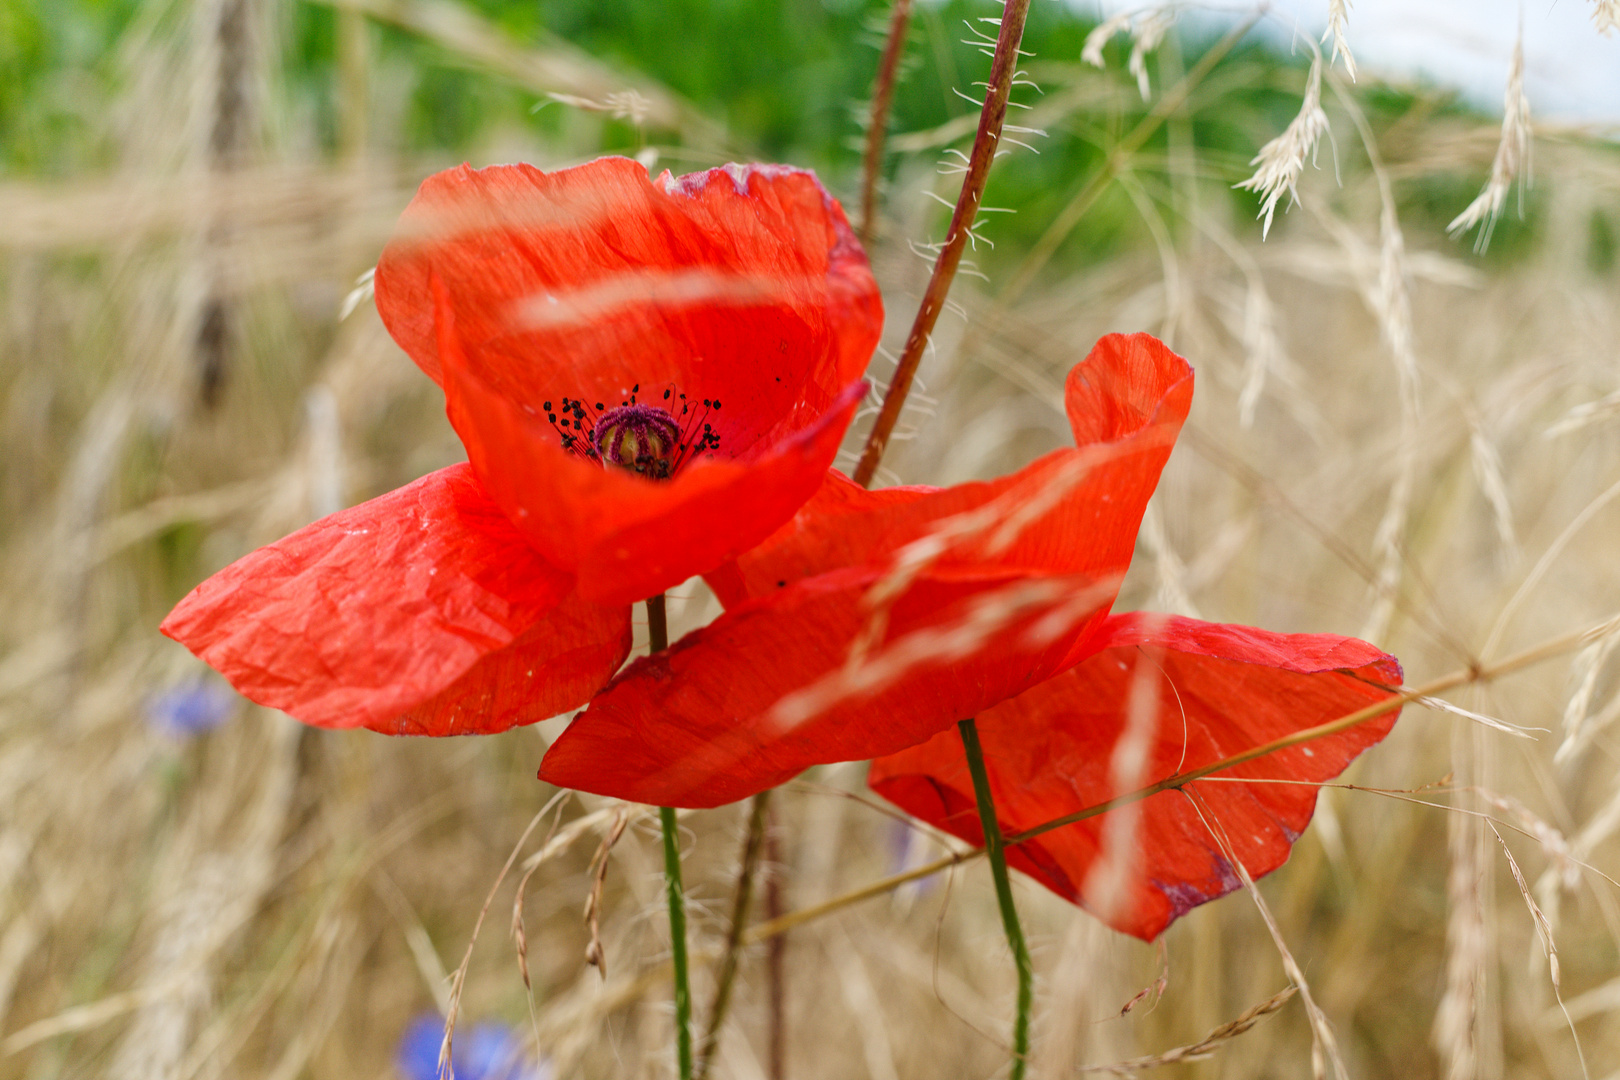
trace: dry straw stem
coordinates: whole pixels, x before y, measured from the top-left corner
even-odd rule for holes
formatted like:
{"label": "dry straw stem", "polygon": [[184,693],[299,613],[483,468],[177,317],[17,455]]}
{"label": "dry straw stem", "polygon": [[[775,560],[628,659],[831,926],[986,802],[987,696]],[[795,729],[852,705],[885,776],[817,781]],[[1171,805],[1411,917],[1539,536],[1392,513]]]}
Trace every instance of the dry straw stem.
{"label": "dry straw stem", "polygon": [[1535,900],[1517,861],[1510,848],[1494,824],[1486,822],[1502,850],[1515,882],[1526,905],[1548,962],[1550,979],[1555,999],[1564,1015],[1575,1047],[1583,1078],[1590,1080],[1590,1075],[1574,1020],[1562,998],[1559,960],[1551,923]]}
{"label": "dry straw stem", "polygon": [[891,13],[888,33],[878,69],[869,119],[863,162],[863,179],[860,236],[863,243],[870,243],[876,225],[878,180],[881,172],[890,109],[901,60],[904,52],[912,4],[912,0],[895,0]]}
{"label": "dry straw stem", "polygon": [[474,947],[486,916],[500,886],[516,861],[529,836],[551,810],[557,806],[570,793],[560,790],[534,815],[522,833],[492,885],[476,921],[461,963],[453,976],[445,1018],[444,1035],[437,1066],[441,1075],[450,1075],[453,1033],[458,1016],[462,994]]}
{"label": "dry straw stem", "polygon": [[1524,86],[1523,33],[1521,27],[1512,55],[1504,97],[1504,113],[1500,138],[1487,183],[1475,200],[1447,225],[1448,234],[1458,235],[1478,225],[1482,226],[1475,243],[1475,252],[1483,252],[1488,245],[1496,222],[1499,218],[1514,180],[1527,170],[1530,162],[1530,109]]}
{"label": "dry straw stem", "polygon": [[744,933],[751,906],[755,879],[770,814],[770,790],[766,789],[751,800],[742,854],[733,889],[733,899],[726,940],[712,998],[707,1024],[694,1067],[694,1080],[704,1080],[718,1047],[738,969]]}
{"label": "dry straw stem", "polygon": [[542,95],[560,94],[611,112],[613,102],[626,103],[631,92],[641,101],[636,110],[647,124],[680,133],[690,141],[721,148],[732,144],[727,132],[706,115],[665,88],[649,80],[614,70],[584,51],[550,35],[543,35],[544,48],[530,50],[515,43],[502,30],[462,5],[441,0],[315,0],[342,10],[352,10],[412,32]]}
{"label": "dry straw stem", "polygon": [[[1476,665],[1461,669],[1324,724],[1309,728],[1199,768],[1180,773],[1140,789],[1007,837],[1008,844],[1018,844],[1045,833],[1172,790],[1286,748],[1335,734],[1414,702],[1467,685],[1491,681],[1530,666],[1567,653],[1620,628],[1620,616],[1583,630],[1562,635],[1521,651],[1491,665]],[[900,874],[889,876],[847,893],[751,927],[745,939],[750,944],[769,939],[803,924],[984,855],[981,848],[952,854]]]}
{"label": "dry straw stem", "polygon": [[949,229],[886,394],[854,474],[856,482],[869,487],[881,460],[955,276],[982,198],[989,171],[997,155],[1030,0],[1007,0],[1002,15],[979,125]]}
{"label": "dry straw stem", "polygon": [[1313,1037],[1312,1068],[1316,1080],[1325,1080],[1327,1063],[1331,1063],[1337,1080],[1348,1080],[1348,1072],[1335,1036],[1325,1014],[1317,1004],[1303,973],[1289,949],[1269,906],[1256,887],[1246,867],[1233,848],[1223,825],[1208,808],[1195,790],[1185,789],[1181,792],[1193,807],[1221,851],[1228,865],[1235,870],[1245,890],[1253,900],[1280,955],[1285,971],[1299,991],[1306,1010]]}
{"label": "dry straw stem", "polygon": [[1236,1018],[1213,1029],[1199,1042],[1175,1048],[1161,1054],[1136,1058],[1111,1064],[1088,1066],[1081,1071],[1095,1073],[1099,1072],[1131,1077],[1144,1070],[1170,1065],[1207,1059],[1229,1041],[1248,1032],[1264,1017],[1277,1011],[1298,992],[1298,988],[1290,985],[1269,998],[1250,1008]]}

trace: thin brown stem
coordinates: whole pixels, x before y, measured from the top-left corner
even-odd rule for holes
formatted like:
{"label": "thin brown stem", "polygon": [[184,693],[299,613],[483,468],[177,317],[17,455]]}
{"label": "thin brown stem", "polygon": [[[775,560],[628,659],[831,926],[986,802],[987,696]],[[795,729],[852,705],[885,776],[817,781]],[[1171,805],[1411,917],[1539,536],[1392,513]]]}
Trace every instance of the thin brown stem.
{"label": "thin brown stem", "polygon": [[756,872],[763,844],[770,804],[771,791],[767,789],[752,798],[746,833],[735,884],[730,923],[709,1012],[707,1025],[694,1069],[694,1080],[704,1080],[718,1046],[739,965],[746,923],[751,905]]}
{"label": "thin brown stem", "polygon": [[[1276,751],[1336,733],[1404,706],[1413,701],[1473,683],[1489,681],[1569,652],[1614,631],[1620,624],[1619,616],[1599,625],[1554,638],[1512,655],[1494,664],[1470,666],[1394,695],[1381,702],[1322,725],[1312,727],[1195,770],[1180,773],[1148,787],[1037,826],[1006,838],[1008,845],[1022,843],[1057,828],[1097,816],[1120,807],[1187,784]],[[853,891],[806,908],[773,917],[750,928],[744,939],[748,943],[769,940],[803,924],[984,855],[983,848],[954,853],[909,871],[875,881]]]}
{"label": "thin brown stem", "polygon": [[[768,1049],[769,1080],[786,1080],[785,965],[787,940],[784,932],[770,936],[767,957],[768,1005],[769,1012]],[[778,921],[783,917],[784,905],[782,884],[783,868],[775,813],[773,809],[767,814],[765,848],[766,915],[768,920]],[[750,933],[745,936],[745,941],[763,940]]]}
{"label": "thin brown stem", "polygon": [[884,453],[956,273],[980,204],[990,169],[998,150],[1030,0],[1006,0],[993,56],[989,81],[977,132],[961,190],[943,246],[937,258],[921,304],[853,478],[859,483],[869,487]]}
{"label": "thin brown stem", "polygon": [[891,13],[888,35],[876,77],[867,134],[863,166],[864,171],[860,236],[863,244],[869,244],[875,229],[878,178],[881,171],[889,114],[901,58],[904,51],[912,4],[912,0],[895,0]]}
{"label": "thin brown stem", "polygon": [[668,640],[665,595],[661,593],[644,601],[648,618],[649,638],[649,648],[651,653],[658,653],[668,648]]}

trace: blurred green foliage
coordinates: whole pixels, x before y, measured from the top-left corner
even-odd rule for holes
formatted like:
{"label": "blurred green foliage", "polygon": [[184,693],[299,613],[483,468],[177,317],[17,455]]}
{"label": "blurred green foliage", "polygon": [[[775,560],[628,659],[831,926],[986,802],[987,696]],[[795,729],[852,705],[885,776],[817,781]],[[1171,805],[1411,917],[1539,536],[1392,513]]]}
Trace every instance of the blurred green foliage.
{"label": "blurred green foliage", "polygon": [[[758,157],[811,165],[846,198],[856,190],[864,114],[889,12],[889,0],[666,0],[604,4],[575,0],[463,0],[519,44],[559,37],[612,65],[644,72],[719,120]],[[131,73],[121,69],[119,41],[134,27],[165,25],[186,34],[187,0],[0,0],[0,170],[15,175],[61,175],[114,163],[105,116]],[[368,30],[376,101],[388,101],[386,124],[374,117],[372,139],[381,149],[436,164],[463,157],[478,161],[504,132],[554,138],[592,124],[594,151],[635,153],[651,136],[624,121],[583,120],[569,107],[542,99],[402,30],[373,23]],[[1028,247],[1102,161],[1107,148],[1147,113],[1125,68],[1128,38],[1110,45],[1106,73],[1082,66],[1078,57],[1092,21],[1065,2],[1042,0],[1033,5],[1024,42],[1036,87],[1022,87],[1016,99],[1032,103],[1071,84],[1113,82],[1107,107],[1072,112],[1040,136],[1025,136],[1038,150],[993,173],[986,204],[1017,210],[997,221],[993,236],[1002,254],[979,253],[990,264]],[[1246,175],[1255,150],[1294,118],[1304,80],[1304,56],[1281,53],[1251,37],[1227,56],[1192,100],[1190,116],[1160,131],[1134,162],[1145,187],[1166,200],[1187,190],[1169,182],[1173,145],[1196,149],[1202,189],[1226,192],[1236,215],[1253,219],[1259,199],[1229,186]],[[891,124],[893,132],[924,131],[976,111],[967,99],[988,64],[972,29],[993,37],[995,5],[982,0],[926,0],[917,4]],[[331,6],[298,0],[265,0],[274,25],[277,128],[316,152],[335,153],[341,128],[338,15]],[[1109,191],[1062,253],[1065,260],[1094,261],[1148,237],[1139,211],[1117,187]],[[1449,98],[1363,86],[1357,92],[1377,130],[1399,130],[1404,120],[1465,111]],[[1438,229],[1478,190],[1479,176],[1404,186],[1401,200],[1424,227]],[[1206,24],[1169,41],[1148,63],[1156,95],[1215,40]],[[1495,245],[1511,247],[1522,225],[1504,220]],[[681,168],[679,148],[665,148],[665,163]],[[1169,205],[1162,214],[1173,231],[1180,216]]]}

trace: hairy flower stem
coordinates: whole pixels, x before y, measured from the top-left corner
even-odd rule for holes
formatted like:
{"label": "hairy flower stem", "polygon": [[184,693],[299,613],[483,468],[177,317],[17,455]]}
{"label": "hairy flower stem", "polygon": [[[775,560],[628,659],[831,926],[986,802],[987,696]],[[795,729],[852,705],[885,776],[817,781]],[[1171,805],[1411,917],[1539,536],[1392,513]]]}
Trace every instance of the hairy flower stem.
{"label": "hairy flower stem", "polygon": [[[693,1056],[691,1030],[691,1009],[686,932],[686,917],[681,870],[676,811],[670,807],[660,807],[659,812],[663,843],[668,911],[671,940],[671,963],[673,972],[678,1074],[680,1080],[693,1080]],[[664,594],[660,594],[645,601],[648,617],[650,651],[656,653],[669,647]]]}
{"label": "hairy flower stem", "polygon": [[729,929],[703,1039],[697,1057],[693,1080],[704,1080],[718,1046],[739,965],[746,924],[753,896],[755,875],[764,841],[772,791],[766,789],[751,800],[747,830],[735,884]]}
{"label": "hairy flower stem", "polygon": [[937,258],[921,304],[853,478],[864,486],[869,486],[884,453],[956,273],[979,207],[989,171],[997,153],[1030,0],[1006,0],[979,124],[962,187],[943,246]]}
{"label": "hairy flower stem", "polygon": [[875,228],[877,183],[881,169],[889,113],[900,62],[904,49],[913,0],[895,0],[891,13],[888,35],[877,73],[868,126],[863,165],[864,171],[860,236],[863,244],[869,244]]}
{"label": "hairy flower stem", "polygon": [[974,787],[978,811],[985,840],[984,849],[990,863],[1005,934],[1012,951],[1018,979],[1017,1006],[1013,1036],[1013,1056],[1010,1080],[1022,1080],[1026,1071],[1029,1043],[1029,1025],[1033,994],[1032,964],[1014,902],[1005,856],[1005,842],[997,817],[975,720],[969,717],[959,722],[958,727]]}

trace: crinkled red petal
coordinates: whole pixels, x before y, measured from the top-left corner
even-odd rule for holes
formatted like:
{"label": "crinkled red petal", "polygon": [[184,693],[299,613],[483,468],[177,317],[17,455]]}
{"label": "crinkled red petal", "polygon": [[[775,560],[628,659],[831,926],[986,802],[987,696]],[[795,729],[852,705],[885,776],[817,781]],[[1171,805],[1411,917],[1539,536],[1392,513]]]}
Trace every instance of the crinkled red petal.
{"label": "crinkled red petal", "polygon": [[631,609],[626,605],[602,606],[572,594],[504,648],[484,656],[451,685],[392,721],[366,725],[387,734],[443,736],[465,734],[488,734],[539,721],[585,704],[610,678],[627,657],[632,646]]}
{"label": "crinkled red petal", "polygon": [[[725,456],[746,457],[813,423],[864,370],[882,330],[882,304],[867,262],[841,210],[810,172],[779,166],[729,166],[676,179],[665,173],[654,181],[634,160],[608,158],[547,174],[527,165],[452,169],[425,180],[379,262],[375,278],[378,309],[394,337],[430,376],[443,383],[441,344],[435,327],[431,279],[442,281],[457,315],[460,344],[475,375],[515,406],[540,414],[566,397],[612,408],[636,392],[640,401],[661,404],[665,390],[722,403],[710,416]],[[548,425],[542,435],[560,445]]]}
{"label": "crinkled red petal", "polygon": [[[595,682],[552,712],[578,704],[609,678],[628,648],[628,613],[581,616],[579,601],[568,601],[572,578],[539,558],[484,491],[469,466],[463,464],[440,470],[384,496],[330,516],[239,560],[195,588],[166,619],[161,629],[219,671],[246,697],[317,726],[396,729],[405,714],[427,710],[406,726],[416,729],[498,730],[503,719],[454,712],[453,689],[464,683],[467,694],[505,702],[515,694],[500,677],[504,653],[533,665],[547,660],[542,642],[553,648],[548,676],[576,688]],[[604,623],[617,618],[624,622],[619,659],[610,663],[601,646]],[[570,626],[581,632],[578,640],[566,637]]]}
{"label": "crinkled red petal", "polygon": [[[922,578],[889,611],[886,632],[853,677],[843,672],[852,644],[868,626],[867,594],[877,575],[851,569],[811,578],[731,610],[666,651],[635,662],[590,704],[549,749],[540,769],[540,779],[575,789],[666,806],[709,807],[737,800],[782,782],[813,764],[871,757],[918,743],[964,716],[1024,690],[1056,671],[1074,633],[1101,621],[1114,588],[1087,589],[1087,582],[1052,578],[1034,584],[1019,576]],[[1074,605],[1059,625],[1044,620],[1067,603]]]}
{"label": "crinkled red petal", "polygon": [[[1116,797],[1110,763],[1123,730],[1139,669],[1152,691],[1152,746],[1143,785],[1200,767],[1390,698],[1402,683],[1399,663],[1363,641],[1330,635],[1290,635],[1182,618],[1137,613],[1110,617],[1089,644],[1100,651],[1066,672],[977,717],[1000,826],[1011,835]],[[1313,814],[1318,788],[1391,730],[1395,712],[1330,736],[1279,751],[1190,785],[1249,873],[1256,878],[1281,866]],[[1150,941],[1186,910],[1238,888],[1240,880],[1187,795],[1169,790],[1141,803],[1135,860],[1107,921],[1117,929]],[[869,780],[873,789],[908,812],[973,844],[983,844],[972,788],[958,734],[948,730],[926,743],[874,761]],[[1110,814],[1056,829],[1008,850],[1009,862],[1067,899],[1097,909],[1085,892]],[[1233,779],[1283,781],[1244,784]]]}
{"label": "crinkled red petal", "polygon": [[[999,507],[1008,522],[972,532],[977,540],[954,544],[935,565],[941,572],[959,568],[975,574],[985,568],[1104,577],[1123,573],[1130,561],[1143,512],[1190,407],[1194,379],[1188,363],[1148,334],[1105,336],[1069,377],[1066,403],[1079,448],[1055,452],[1010,476],[948,488],[902,487],[866,491],[837,472],[829,473],[818,491],[786,526],[707,580],[727,606],[767,593],[784,583],[844,566],[886,561],[903,546],[952,523],[967,524],[961,516]],[[1018,507],[1056,498],[1059,512],[1043,512],[1032,522],[1017,521]]]}

